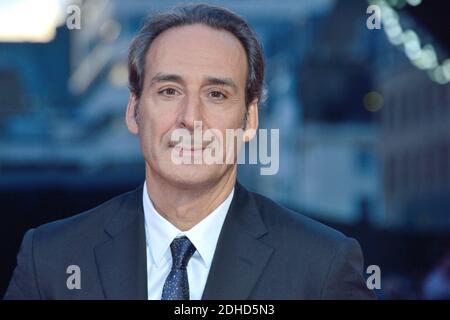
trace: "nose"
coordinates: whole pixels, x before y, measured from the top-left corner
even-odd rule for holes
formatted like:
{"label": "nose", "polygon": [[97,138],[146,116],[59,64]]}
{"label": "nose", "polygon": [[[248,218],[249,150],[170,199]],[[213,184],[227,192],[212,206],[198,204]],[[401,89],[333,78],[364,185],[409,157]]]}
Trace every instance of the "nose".
{"label": "nose", "polygon": [[178,127],[185,128],[191,132],[193,132],[195,128],[201,126],[203,118],[202,115],[202,104],[201,100],[198,96],[190,94],[192,95],[186,95],[185,100],[182,106],[182,110],[179,115],[178,122]]}

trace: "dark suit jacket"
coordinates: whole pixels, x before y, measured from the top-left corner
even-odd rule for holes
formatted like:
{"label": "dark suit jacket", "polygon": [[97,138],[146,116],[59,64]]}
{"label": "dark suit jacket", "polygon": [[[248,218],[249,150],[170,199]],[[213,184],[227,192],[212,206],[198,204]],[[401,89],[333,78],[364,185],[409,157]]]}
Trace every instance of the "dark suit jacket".
{"label": "dark suit jacket", "polygon": [[[362,276],[363,266],[363,256],[357,241],[298,213],[291,211],[260,195],[249,192],[236,182],[235,194],[221,231],[202,299],[369,299],[375,296],[367,288]],[[141,188],[119,196],[87,212],[62,220],[50,223],[28,231],[25,235],[18,255],[16,268],[4,298],[9,299],[147,299],[146,245]],[[81,272],[81,289],[68,289],[66,282],[70,274],[66,273],[69,265],[78,265]]]}

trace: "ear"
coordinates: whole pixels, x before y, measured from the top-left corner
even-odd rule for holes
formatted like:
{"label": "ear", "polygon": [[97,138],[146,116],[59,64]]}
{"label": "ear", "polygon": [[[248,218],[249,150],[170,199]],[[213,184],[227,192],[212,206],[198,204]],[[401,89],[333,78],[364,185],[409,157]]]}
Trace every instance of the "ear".
{"label": "ear", "polygon": [[137,116],[138,100],[134,93],[131,93],[129,99],[126,112],[125,119],[126,124],[128,129],[131,133],[135,135],[139,133],[139,127],[138,125]]}
{"label": "ear", "polygon": [[247,114],[245,129],[244,135],[243,138],[244,142],[248,142],[253,139],[255,135],[258,128],[259,123],[258,116],[258,99],[254,99],[248,107]]}

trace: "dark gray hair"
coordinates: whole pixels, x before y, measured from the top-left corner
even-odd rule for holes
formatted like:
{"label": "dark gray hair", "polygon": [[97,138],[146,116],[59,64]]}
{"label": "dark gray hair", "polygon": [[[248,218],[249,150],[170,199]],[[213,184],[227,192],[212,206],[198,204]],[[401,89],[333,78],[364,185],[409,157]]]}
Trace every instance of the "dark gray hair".
{"label": "dark gray hair", "polygon": [[264,62],[261,44],[259,42],[254,31],[243,19],[234,13],[226,9],[220,7],[203,4],[191,4],[178,6],[167,12],[154,15],[148,18],[139,32],[130,45],[128,58],[129,84],[130,91],[139,99],[144,81],[145,62],[146,54],[155,38],[163,32],[171,28],[187,25],[198,24],[202,24],[218,30],[226,30],[235,36],[243,46],[246,52],[247,58],[248,71],[246,83],[245,102],[247,107],[255,99],[262,103],[265,94],[264,85]]}

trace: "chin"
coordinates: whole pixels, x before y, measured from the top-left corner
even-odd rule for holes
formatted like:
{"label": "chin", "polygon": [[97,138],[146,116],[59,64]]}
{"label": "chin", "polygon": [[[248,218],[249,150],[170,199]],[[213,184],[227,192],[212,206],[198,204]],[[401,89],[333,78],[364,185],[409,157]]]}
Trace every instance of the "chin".
{"label": "chin", "polygon": [[213,185],[217,184],[226,172],[226,167],[219,165],[185,165],[171,165],[170,168],[165,168],[165,174],[161,172],[163,177],[182,188],[189,188],[203,186]]}

